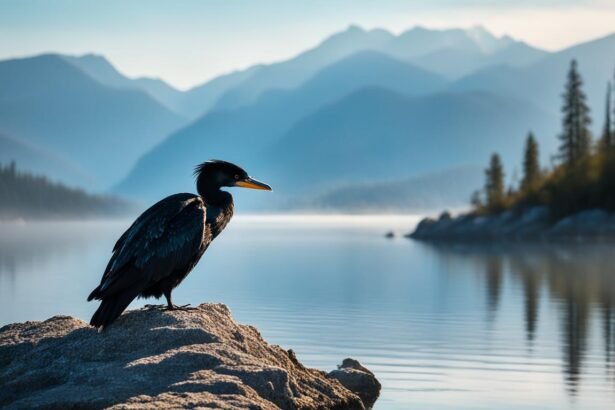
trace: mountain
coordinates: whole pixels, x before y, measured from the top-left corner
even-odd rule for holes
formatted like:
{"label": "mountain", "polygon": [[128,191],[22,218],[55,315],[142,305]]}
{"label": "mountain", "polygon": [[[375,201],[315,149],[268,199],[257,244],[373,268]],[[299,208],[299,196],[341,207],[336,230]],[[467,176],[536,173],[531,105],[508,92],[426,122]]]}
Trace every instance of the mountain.
{"label": "mountain", "polygon": [[451,87],[455,90],[464,91],[487,91],[522,99],[529,101],[543,109],[558,113],[561,105],[561,97],[571,59],[578,59],[579,69],[584,81],[584,89],[588,97],[588,102],[594,114],[599,113],[594,119],[597,127],[601,125],[603,108],[606,89],[606,84],[612,77],[615,64],[615,33],[605,37],[574,46],[549,55],[526,67],[497,66],[484,69],[460,79]]}
{"label": "mountain", "polygon": [[558,124],[557,118],[529,104],[508,98],[486,93],[444,93],[412,98],[379,88],[367,88],[354,93],[338,102],[323,108],[300,121],[263,155],[258,161],[269,166],[269,180],[279,195],[295,196],[307,192],[318,192],[360,182],[364,183],[395,180],[458,166],[485,164],[492,152],[502,152],[507,171],[519,167],[523,144],[528,130],[532,129],[542,137],[540,141],[544,156],[553,151],[556,141],[554,131]]}
{"label": "mountain", "polygon": [[547,54],[546,52],[535,48],[506,36],[496,37],[480,26],[467,29],[432,30],[419,27],[412,28],[398,36],[386,47],[385,51],[398,58],[409,61],[418,66],[445,76],[449,78],[457,78],[481,68],[501,64],[513,66],[524,66],[534,62]]}
{"label": "mountain", "polygon": [[234,72],[216,77],[202,85],[196,86],[185,92],[182,100],[180,109],[183,114],[189,118],[195,119],[203,115],[213,109],[216,105],[219,99],[230,89],[249,79],[264,67],[262,66],[255,66],[248,69]]}
{"label": "mountain", "polygon": [[0,133],[0,164],[6,165],[14,161],[22,168],[27,169],[37,174],[45,174],[53,180],[62,181],[68,184],[73,185],[88,186],[93,180],[92,176],[75,164],[55,153],[30,143],[19,140],[5,134]]}
{"label": "mountain", "polygon": [[417,27],[406,31],[397,36],[383,29],[365,30],[357,26],[351,26],[346,30],[333,34],[315,47],[287,60],[271,64],[262,64],[217,77],[185,92],[177,90],[160,80],[143,78],[132,79],[124,76],[103,57],[91,54],[76,57],[64,56],[67,60],[103,84],[110,86],[143,90],[172,110],[190,119],[194,119],[212,110],[227,110],[254,103],[262,93],[274,89],[291,89],[299,86],[325,67],[360,51],[376,51],[449,78],[457,78],[481,68],[499,64],[522,66],[532,63],[548,53],[506,36],[496,37],[483,28],[437,30]]}
{"label": "mountain", "polygon": [[74,56],[62,55],[61,57],[81,70],[103,85],[119,88],[124,88],[144,91],[157,101],[178,114],[182,114],[182,106],[184,97],[184,93],[174,88],[162,80],[158,79],[143,77],[133,79],[127,77],[119,72],[107,59],[102,56],[93,54],[87,54],[80,56]]}
{"label": "mountain", "polygon": [[474,70],[491,65],[506,63],[515,66],[521,66],[535,61],[548,53],[506,36],[497,38],[479,26],[469,29],[432,30],[420,27],[413,28],[397,36],[383,29],[365,30],[357,26],[350,26],[347,30],[333,35],[326,39],[316,47],[288,60],[260,67],[243,81],[226,91],[215,105],[216,109],[229,109],[254,102],[260,94],[269,89],[287,89],[296,87],[308,79],[317,71],[337,61],[360,51],[371,50],[380,52],[422,68],[453,78],[460,77]]}
{"label": "mountain", "polygon": [[443,93],[419,97],[408,97],[385,89],[372,87],[362,89],[319,109],[298,121],[286,132],[265,142],[260,134],[246,133],[225,133],[230,125],[240,122],[227,112],[228,118],[218,117],[219,122],[208,129],[183,129],[145,155],[117,190],[121,193],[133,194],[150,199],[179,190],[194,190],[190,171],[193,165],[205,159],[219,157],[238,162],[273,186],[276,196],[249,199],[249,207],[273,209],[284,208],[334,189],[360,183],[382,183],[466,165],[482,166],[494,151],[505,152],[505,163],[511,170],[519,164],[524,139],[528,130],[533,129],[539,136],[550,136],[540,141],[547,153],[556,143],[553,133],[558,122],[556,118],[529,104],[494,95],[473,93]]}
{"label": "mountain", "polygon": [[160,141],[173,130],[183,124],[184,120],[143,92],[106,86],[95,80],[58,55],[42,55],[33,57],[0,61],[0,127],[6,134],[56,153],[72,162],[96,179],[89,188],[100,189],[112,184],[125,174],[139,155]]}
{"label": "mountain", "polygon": [[322,210],[336,212],[368,212],[379,213],[407,211],[418,212],[431,211],[445,207],[466,207],[469,202],[469,193],[481,187],[484,182],[484,170],[479,167],[460,167],[423,175],[411,178],[386,182],[361,184],[357,183],[328,191],[314,199],[295,205],[299,208]]}
{"label": "mountain", "polygon": [[[118,192],[128,195],[155,196],[162,192],[170,192],[177,180],[189,181],[186,176],[195,164],[205,159],[218,157],[246,164],[254,160],[256,155],[282,136],[295,122],[326,105],[334,102],[363,87],[374,86],[397,90],[401,93],[409,95],[422,95],[441,91],[448,86],[447,81],[438,76],[376,52],[360,52],[328,66],[295,90],[277,90],[264,93],[254,104],[233,110],[213,112],[174,134],[140,159],[136,167],[118,187]],[[158,165],[165,164],[164,171]]]}
{"label": "mountain", "polygon": [[223,109],[234,108],[254,102],[261,93],[269,89],[290,89],[298,86],[326,66],[360,51],[372,49],[377,49],[390,40],[392,34],[385,30],[378,29],[367,32],[357,26],[351,26],[348,30],[333,35],[326,39],[316,47],[306,51],[293,58],[284,61],[263,66],[252,75],[222,95],[216,105],[216,109]]}
{"label": "mountain", "polygon": [[100,83],[111,87],[144,91],[159,102],[176,113],[190,120],[196,119],[213,108],[217,101],[226,91],[251,77],[263,67],[258,65],[250,68],[218,76],[207,82],[185,91],[178,90],[162,80],[144,77],[130,78],[121,73],[103,56],[92,54],[77,56],[62,55],[63,58]]}

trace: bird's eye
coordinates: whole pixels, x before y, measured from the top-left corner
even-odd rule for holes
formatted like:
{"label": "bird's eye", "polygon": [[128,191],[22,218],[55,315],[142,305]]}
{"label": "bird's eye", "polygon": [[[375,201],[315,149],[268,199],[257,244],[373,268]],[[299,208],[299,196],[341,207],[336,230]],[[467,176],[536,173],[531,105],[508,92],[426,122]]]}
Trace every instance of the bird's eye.
{"label": "bird's eye", "polygon": [[237,174],[235,174],[234,177],[235,180],[239,180],[239,175]]}

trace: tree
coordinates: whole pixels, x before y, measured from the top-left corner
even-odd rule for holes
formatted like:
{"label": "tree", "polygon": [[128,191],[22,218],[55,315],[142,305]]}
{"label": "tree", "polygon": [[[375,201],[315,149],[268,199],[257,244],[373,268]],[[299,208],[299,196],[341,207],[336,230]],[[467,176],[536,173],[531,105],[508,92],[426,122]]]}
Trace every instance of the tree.
{"label": "tree", "polygon": [[481,191],[477,190],[472,193],[470,201],[471,205],[474,209],[479,209],[483,207],[483,204],[481,196]]}
{"label": "tree", "polygon": [[504,205],[505,190],[504,185],[504,173],[500,157],[499,155],[494,153],[491,158],[489,167],[485,170],[486,180],[485,188],[486,200],[488,208],[492,210],[496,210],[500,208]]}
{"label": "tree", "polygon": [[562,109],[563,115],[563,131],[559,138],[561,139],[560,150],[560,158],[569,169],[579,161],[590,154],[591,142],[591,134],[589,127],[591,120],[589,114],[589,108],[586,103],[586,97],[582,89],[582,78],[578,72],[576,60],[572,60],[567,78],[567,82],[563,96],[564,102]]}
{"label": "tree", "polygon": [[[615,136],[615,131],[613,128],[611,118],[611,99],[612,101],[611,92],[611,83],[609,82],[607,83],[606,104],[605,119],[603,132],[602,136],[601,145],[606,151],[610,151],[611,148],[613,148]],[[615,106],[614,111],[615,113]]]}
{"label": "tree", "polygon": [[523,178],[521,184],[521,189],[525,191],[535,188],[539,182],[540,176],[539,151],[538,144],[533,134],[530,132],[528,135],[524,151],[523,170]]}

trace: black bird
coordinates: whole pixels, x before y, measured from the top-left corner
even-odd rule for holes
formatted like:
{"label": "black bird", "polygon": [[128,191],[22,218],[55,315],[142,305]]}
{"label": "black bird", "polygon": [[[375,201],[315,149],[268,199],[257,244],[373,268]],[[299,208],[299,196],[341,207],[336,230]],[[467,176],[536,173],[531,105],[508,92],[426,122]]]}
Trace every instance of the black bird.
{"label": "black bird", "polygon": [[233,215],[233,198],[229,192],[222,191],[221,187],[241,187],[271,191],[271,186],[253,179],[240,167],[226,161],[212,160],[197,166],[195,172],[198,195],[183,193],[172,195],[158,202],[141,214],[115,244],[112,256],[106,268],[100,283],[89,295],[88,300],[96,299],[102,301],[90,322],[92,326],[105,328],[118,318],[135,297],[166,297],[168,309],[177,308],[172,304],[171,293],[196,265],[209,245],[228,223]]}

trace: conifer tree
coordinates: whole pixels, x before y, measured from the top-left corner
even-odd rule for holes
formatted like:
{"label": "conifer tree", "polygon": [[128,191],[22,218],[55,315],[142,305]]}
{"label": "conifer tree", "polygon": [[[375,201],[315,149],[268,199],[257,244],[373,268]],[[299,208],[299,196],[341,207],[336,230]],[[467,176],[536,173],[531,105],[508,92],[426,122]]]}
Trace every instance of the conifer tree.
{"label": "conifer tree", "polygon": [[485,190],[487,206],[493,210],[500,208],[504,202],[505,191],[504,182],[504,173],[500,157],[499,155],[494,153],[491,157],[489,166],[485,171],[486,179]]}
{"label": "conifer tree", "polygon": [[608,81],[607,86],[606,102],[605,119],[603,132],[602,139],[602,145],[606,150],[610,150],[613,146],[614,141],[615,137],[611,117],[611,103],[612,99],[611,94],[611,83]]}
{"label": "conifer tree", "polygon": [[521,184],[522,190],[529,190],[537,186],[540,176],[539,150],[537,141],[532,133],[530,132],[527,138],[524,151],[523,168],[523,178]]}
{"label": "conifer tree", "polygon": [[586,103],[586,97],[582,89],[582,80],[580,74],[578,73],[576,60],[572,60],[567,78],[567,82],[563,96],[564,102],[562,109],[563,115],[563,131],[560,137],[561,142],[560,147],[560,158],[567,167],[571,167],[590,153],[591,143],[591,134],[589,128],[591,121],[589,114],[589,108]]}

